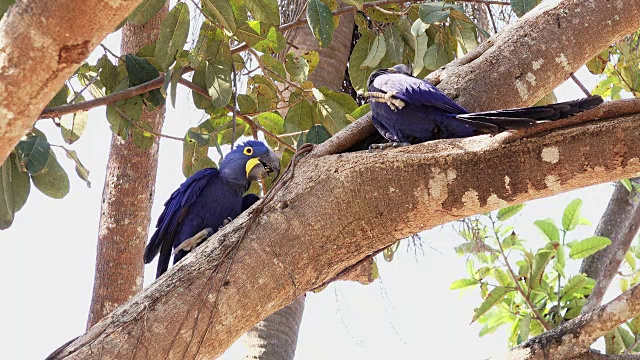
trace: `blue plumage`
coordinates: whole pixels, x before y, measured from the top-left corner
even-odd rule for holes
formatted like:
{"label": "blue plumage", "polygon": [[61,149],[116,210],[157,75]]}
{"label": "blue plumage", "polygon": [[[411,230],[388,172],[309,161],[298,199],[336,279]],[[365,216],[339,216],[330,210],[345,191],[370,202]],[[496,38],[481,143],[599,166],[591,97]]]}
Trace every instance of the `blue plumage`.
{"label": "blue plumage", "polygon": [[427,81],[411,76],[410,68],[405,65],[397,65],[392,68],[375,70],[368,80],[368,90],[373,116],[373,124],[383,136],[391,142],[404,143],[417,143],[435,139],[468,137],[473,135],[526,127],[538,123],[567,117],[600,104],[603,100],[598,96],[593,96],[583,99],[550,105],[475,113],[470,113],[464,108],[456,103]]}
{"label": "blue plumage", "polygon": [[[244,210],[260,199],[254,195],[242,196],[249,187],[251,182],[270,174],[279,172],[280,168],[279,160],[267,146],[258,141],[248,141],[228,153],[220,165],[220,169],[210,168],[200,170],[188,178],[170,197],[165,203],[165,207],[156,224],[156,229],[145,250],[144,257],[145,264],[151,262],[156,255],[160,253],[157,271],[157,278],[167,270],[172,250],[206,229],[212,230],[204,234],[202,239],[194,242],[194,246],[224,225],[226,220],[235,218]],[[174,256],[174,264],[185,256],[189,252],[181,249]]]}

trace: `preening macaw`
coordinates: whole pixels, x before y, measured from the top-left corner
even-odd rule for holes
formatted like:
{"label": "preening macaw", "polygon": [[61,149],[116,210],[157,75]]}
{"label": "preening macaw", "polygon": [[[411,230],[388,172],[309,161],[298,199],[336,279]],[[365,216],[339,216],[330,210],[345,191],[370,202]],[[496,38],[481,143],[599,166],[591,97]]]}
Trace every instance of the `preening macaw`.
{"label": "preening macaw", "polygon": [[373,72],[368,81],[368,91],[365,95],[371,104],[373,123],[379,132],[392,143],[413,144],[436,139],[469,137],[474,135],[527,127],[534,124],[564,118],[599,105],[604,100],[599,96],[591,96],[583,99],[542,106],[472,113],[456,103],[427,81],[412,76],[410,68],[402,64],[386,69],[379,69]]}
{"label": "preening macaw", "polygon": [[175,191],[165,203],[165,208],[157,222],[155,231],[146,247],[144,254],[144,263],[150,263],[156,255],[160,253],[157,269],[156,278],[162,275],[167,270],[172,249],[176,250],[174,256],[174,264],[184,257],[189,251],[258,200],[257,195],[243,195],[252,182],[272,174],[278,176],[280,169],[280,159],[263,142],[250,140],[229,152],[220,164],[219,169],[211,168],[202,169],[191,176]]}

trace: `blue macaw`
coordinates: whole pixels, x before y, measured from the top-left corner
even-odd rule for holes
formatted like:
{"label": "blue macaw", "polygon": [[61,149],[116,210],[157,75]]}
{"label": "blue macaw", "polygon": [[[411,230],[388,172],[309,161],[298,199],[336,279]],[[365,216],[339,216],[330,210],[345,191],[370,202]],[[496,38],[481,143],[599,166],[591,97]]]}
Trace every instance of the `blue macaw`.
{"label": "blue macaw", "polygon": [[165,203],[165,208],[157,222],[155,231],[146,247],[144,254],[144,262],[148,264],[160,252],[156,278],[167,271],[172,249],[174,249],[174,264],[180,260],[193,248],[257,201],[259,197],[253,194],[242,196],[252,182],[272,174],[278,175],[280,170],[280,160],[266,145],[259,141],[252,140],[239,145],[225,156],[218,169],[214,168],[202,169],[191,176],[175,191]]}
{"label": "blue macaw", "polygon": [[579,112],[595,107],[604,101],[600,96],[592,96],[582,99],[542,106],[472,113],[456,103],[427,81],[412,76],[410,67],[402,64],[386,69],[379,69],[373,72],[368,81],[368,90],[365,94],[371,104],[373,123],[382,136],[396,145],[418,143],[436,139],[467,137],[484,133],[492,133],[512,129],[524,128],[537,123],[555,120],[571,116]]}

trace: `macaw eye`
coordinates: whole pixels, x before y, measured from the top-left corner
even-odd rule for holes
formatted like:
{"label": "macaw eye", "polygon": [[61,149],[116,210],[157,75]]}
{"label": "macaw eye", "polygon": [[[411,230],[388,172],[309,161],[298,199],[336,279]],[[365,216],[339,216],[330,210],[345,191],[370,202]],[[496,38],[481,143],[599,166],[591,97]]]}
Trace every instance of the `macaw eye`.
{"label": "macaw eye", "polygon": [[246,147],[243,151],[244,154],[250,156],[253,154],[253,148],[251,147]]}

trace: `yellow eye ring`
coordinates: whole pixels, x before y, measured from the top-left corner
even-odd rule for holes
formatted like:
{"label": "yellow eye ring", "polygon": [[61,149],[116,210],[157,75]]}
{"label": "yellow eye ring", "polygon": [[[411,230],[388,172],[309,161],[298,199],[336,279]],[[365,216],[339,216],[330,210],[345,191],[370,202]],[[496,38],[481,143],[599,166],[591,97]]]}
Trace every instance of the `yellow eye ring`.
{"label": "yellow eye ring", "polygon": [[253,154],[253,150],[252,147],[246,147],[243,151],[244,154],[250,156]]}

